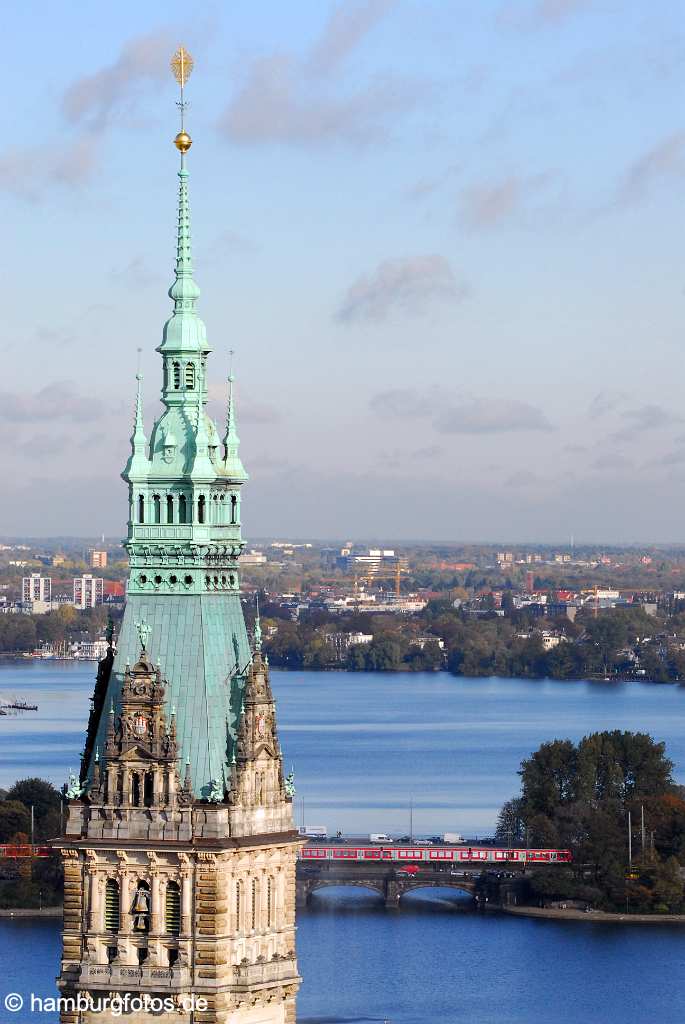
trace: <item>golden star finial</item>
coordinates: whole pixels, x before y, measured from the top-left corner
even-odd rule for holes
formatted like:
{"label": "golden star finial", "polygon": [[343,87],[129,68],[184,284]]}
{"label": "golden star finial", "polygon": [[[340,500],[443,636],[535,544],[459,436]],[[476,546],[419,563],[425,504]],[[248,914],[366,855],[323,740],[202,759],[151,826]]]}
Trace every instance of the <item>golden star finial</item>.
{"label": "golden star finial", "polygon": [[184,117],[187,104],[184,99],[184,87],[190,76],[194,67],[194,60],[187,50],[181,45],[172,57],[170,64],[172,72],[180,87],[180,99],[177,104],[181,115],[181,129],[174,140],[174,144],[181,153],[182,157],[187,153],[192,144],[192,140],[184,127]]}
{"label": "golden star finial", "polygon": [[181,45],[173,56],[170,63],[173,74],[182,91],[191,74],[194,67],[194,60],[187,50]]}

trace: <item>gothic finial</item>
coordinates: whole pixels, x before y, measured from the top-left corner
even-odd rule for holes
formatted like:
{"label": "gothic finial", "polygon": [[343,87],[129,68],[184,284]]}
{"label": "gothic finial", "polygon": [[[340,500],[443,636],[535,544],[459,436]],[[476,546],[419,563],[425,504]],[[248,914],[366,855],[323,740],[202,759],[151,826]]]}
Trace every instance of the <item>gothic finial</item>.
{"label": "gothic finial", "polygon": [[149,467],[149,461],[147,455],[147,439],[144,431],[142,397],[142,384],[143,376],[139,369],[136,375],[137,387],[134,418],[134,429],[131,438],[131,454],[122,475],[125,480],[140,479],[146,477]]}
{"label": "gothic finial", "polygon": [[255,652],[261,653],[262,647],[262,634],[259,609],[259,604],[258,593],[256,596],[256,612],[253,631],[254,645]]}
{"label": "gothic finial", "polygon": [[237,432],[235,406],[233,391],[234,377],[232,370],[232,364],[234,351],[230,350],[231,363],[228,379],[228,389],[226,431],[223,441],[225,451],[224,460],[225,473],[233,479],[243,481],[248,479],[248,475],[245,470],[239,455],[240,440]]}

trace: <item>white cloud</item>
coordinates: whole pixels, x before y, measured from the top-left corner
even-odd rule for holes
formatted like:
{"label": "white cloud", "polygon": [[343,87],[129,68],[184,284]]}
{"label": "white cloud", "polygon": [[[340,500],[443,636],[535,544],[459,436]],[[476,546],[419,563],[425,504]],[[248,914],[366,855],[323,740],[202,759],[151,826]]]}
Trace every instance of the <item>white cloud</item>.
{"label": "white cloud", "polygon": [[275,143],[313,146],[333,143],[370,144],[386,137],[390,119],[415,106],[425,93],[425,83],[382,73],[347,90],[335,77],[343,61],[359,46],[370,31],[396,4],[388,0],[342,3],[334,9],[319,39],[308,54],[300,55],[283,49],[256,57],[247,68],[243,83],[226,107],[219,121],[220,130],[233,141],[250,144]]}
{"label": "white cloud", "polygon": [[428,308],[437,302],[455,302],[464,298],[468,293],[466,286],[458,281],[448,261],[442,255],[431,254],[423,256],[400,259],[390,259],[382,261],[373,272],[359,276],[348,289],[336,313],[336,318],[340,323],[374,322],[380,321],[395,313],[418,315],[426,312]]}

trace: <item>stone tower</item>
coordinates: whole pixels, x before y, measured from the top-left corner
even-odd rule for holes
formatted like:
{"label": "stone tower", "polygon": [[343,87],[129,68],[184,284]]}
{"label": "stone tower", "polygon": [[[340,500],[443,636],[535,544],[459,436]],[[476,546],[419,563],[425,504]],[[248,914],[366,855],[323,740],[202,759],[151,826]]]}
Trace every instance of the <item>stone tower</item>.
{"label": "stone tower", "polygon": [[[63,953],[59,983],[64,1004],[62,1020],[71,1024],[110,1019],[97,1000],[123,999],[130,1021],[184,1024],[294,1024],[298,974],[295,953],[295,862],[300,841],[292,823],[292,779],[284,779],[267,659],[262,656],[259,619],[250,644],[241,606],[238,560],[242,548],[240,490],[247,477],[239,457],[232,375],[229,379],[226,431],[222,442],[206,411],[208,343],[195,306],[200,292],[193,278],[186,155],[192,142],[182,126],[175,142],[181,154],[175,279],[169,293],[174,305],[158,349],[162,358],[162,412],[146,440],[139,373],[131,456],[122,475],[129,485],[128,549],[130,564],[126,609],[117,643],[111,634],[108,655],[99,665],[80,776],[70,778],[68,825],[60,842],[65,870]],[[182,48],[174,60],[182,90],[192,64]]]}

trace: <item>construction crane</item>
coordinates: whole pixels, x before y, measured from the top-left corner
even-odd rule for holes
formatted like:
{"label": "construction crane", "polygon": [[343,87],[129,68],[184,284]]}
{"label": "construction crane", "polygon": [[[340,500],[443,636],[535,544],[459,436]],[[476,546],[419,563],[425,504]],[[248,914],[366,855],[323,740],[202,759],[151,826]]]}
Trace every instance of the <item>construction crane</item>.
{"label": "construction crane", "polygon": [[355,574],[354,587],[355,597],[358,593],[358,586],[360,582],[369,585],[376,581],[385,579],[394,580],[395,586],[395,595],[398,599],[401,595],[401,575],[408,572],[408,567],[404,565],[398,560],[392,568],[383,569],[373,566],[363,573]]}

